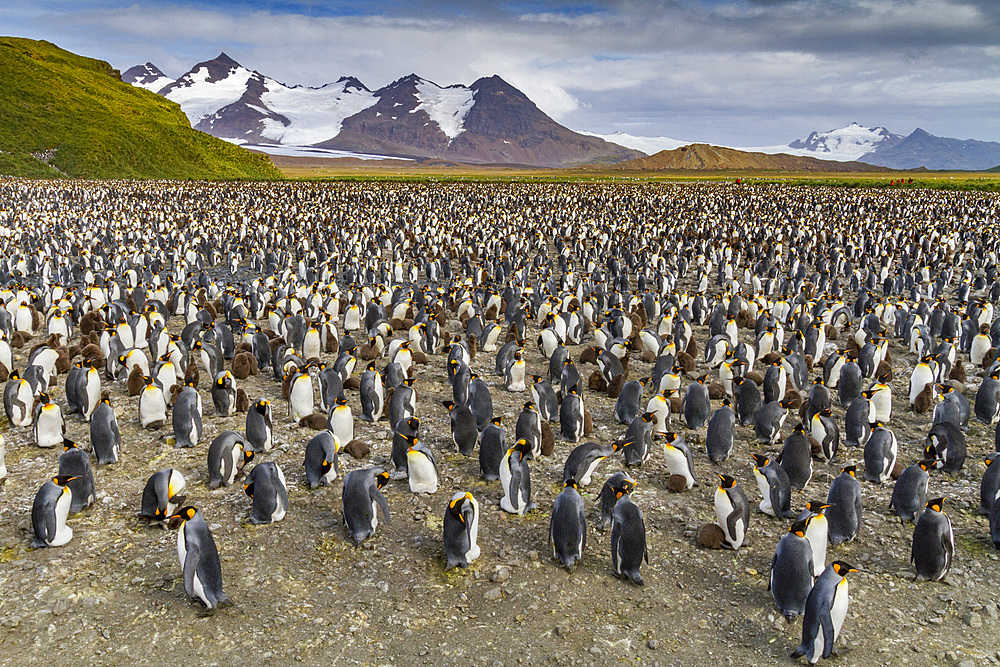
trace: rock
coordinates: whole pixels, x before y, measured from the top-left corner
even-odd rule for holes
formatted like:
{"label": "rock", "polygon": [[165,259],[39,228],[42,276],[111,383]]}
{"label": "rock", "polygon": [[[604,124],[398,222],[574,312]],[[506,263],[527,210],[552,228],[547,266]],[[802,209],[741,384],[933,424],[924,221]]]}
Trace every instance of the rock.
{"label": "rock", "polygon": [[651,639],[647,641],[647,647],[651,650],[657,650],[659,644],[658,640],[654,639]]}
{"label": "rock", "polygon": [[500,588],[496,587],[487,591],[484,595],[484,599],[491,601],[499,600],[502,596],[502,592]]}
{"label": "rock", "polygon": [[490,580],[494,582],[501,583],[507,581],[510,577],[511,573],[509,567],[505,566],[499,566],[492,576]]}
{"label": "rock", "polygon": [[968,612],[963,618],[963,623],[968,626],[972,628],[978,628],[982,627],[983,623],[982,618],[979,613],[973,612]]}
{"label": "rock", "polygon": [[570,631],[568,626],[561,624],[554,627],[554,635],[561,637],[565,637],[569,635]]}

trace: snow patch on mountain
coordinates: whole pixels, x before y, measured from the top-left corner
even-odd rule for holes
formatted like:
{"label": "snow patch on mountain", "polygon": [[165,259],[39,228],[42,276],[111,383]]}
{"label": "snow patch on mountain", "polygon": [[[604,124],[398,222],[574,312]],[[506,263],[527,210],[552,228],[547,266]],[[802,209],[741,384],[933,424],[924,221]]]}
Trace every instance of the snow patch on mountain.
{"label": "snow patch on mountain", "polygon": [[166,94],[167,98],[179,104],[193,126],[197,125],[201,120],[214,114],[222,108],[239,100],[246,91],[248,82],[254,73],[241,66],[231,70],[225,78],[212,82],[208,81],[210,74],[208,68],[203,66],[178,80],[179,85],[174,87]]}
{"label": "snow patch on mountain", "polygon": [[649,156],[664,150],[673,150],[695,142],[689,141],[684,141],[662,136],[656,137],[649,137],[637,136],[621,132],[616,132],[609,134],[604,134],[582,131],[577,131],[581,134],[588,136],[596,137],[615,144],[643,152]]}
{"label": "snow patch on mountain", "polygon": [[261,100],[269,110],[286,118],[291,122],[287,126],[278,120],[268,118],[263,121],[264,128],[261,132],[262,137],[284,144],[307,145],[322,142],[338,135],[345,119],[375,104],[378,99],[369,91],[355,86],[347,79],[315,88],[297,86],[289,87],[270,79],[265,79],[266,92],[261,95]]}
{"label": "snow patch on mountain", "polygon": [[421,110],[425,111],[433,122],[435,122],[449,139],[454,139],[464,131],[464,120],[474,103],[474,94],[472,90],[464,86],[454,86],[442,88],[431,82],[421,79],[416,84],[417,91],[416,96],[419,103],[410,113],[414,113]]}
{"label": "snow patch on mountain", "polygon": [[790,143],[787,148],[807,151],[806,155],[819,158],[841,160],[855,160],[874,150],[887,141],[892,141],[902,139],[898,135],[894,135],[883,127],[868,128],[853,121],[849,126],[824,132],[813,132],[804,140],[797,140]]}

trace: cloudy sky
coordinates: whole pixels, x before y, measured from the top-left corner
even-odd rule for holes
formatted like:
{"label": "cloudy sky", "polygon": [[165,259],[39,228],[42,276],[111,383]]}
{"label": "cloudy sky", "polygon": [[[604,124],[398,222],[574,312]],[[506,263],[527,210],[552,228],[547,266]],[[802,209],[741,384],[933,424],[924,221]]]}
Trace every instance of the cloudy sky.
{"label": "cloudy sky", "polygon": [[605,133],[615,131],[741,146],[780,145],[814,130],[832,129],[854,121],[907,134],[917,126],[942,136],[1000,141],[1000,0],[630,0],[577,2],[440,0],[353,1],[61,0],[3,0],[0,4],[0,33],[49,40],[74,52],[106,60],[121,69],[149,60],[174,77],[223,50],[248,67],[288,83],[317,85],[353,74],[373,90],[413,71],[440,84],[469,83],[481,76],[498,74],[528,94],[543,110],[572,129]]}

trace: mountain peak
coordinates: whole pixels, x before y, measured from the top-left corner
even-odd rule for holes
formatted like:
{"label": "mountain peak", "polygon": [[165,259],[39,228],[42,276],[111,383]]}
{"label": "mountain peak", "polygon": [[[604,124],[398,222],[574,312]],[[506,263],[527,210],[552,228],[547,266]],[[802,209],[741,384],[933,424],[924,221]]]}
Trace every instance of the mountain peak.
{"label": "mountain peak", "polygon": [[121,80],[134,86],[144,88],[153,92],[157,92],[174,81],[165,75],[157,66],[150,62],[147,62],[142,65],[136,65],[123,72],[121,76]]}
{"label": "mountain peak", "polygon": [[221,52],[216,58],[206,62],[213,62],[221,64],[225,64],[234,67],[241,67],[240,63],[239,63],[227,54],[225,52]]}

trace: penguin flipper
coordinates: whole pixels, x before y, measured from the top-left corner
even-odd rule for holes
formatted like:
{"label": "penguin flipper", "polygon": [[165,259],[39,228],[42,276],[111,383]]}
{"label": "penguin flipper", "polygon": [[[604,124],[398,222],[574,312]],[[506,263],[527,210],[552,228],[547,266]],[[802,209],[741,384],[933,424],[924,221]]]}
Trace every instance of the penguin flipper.
{"label": "penguin flipper", "polygon": [[374,498],[382,512],[385,520],[386,525],[390,525],[390,514],[387,502],[381,491],[376,489],[374,493]]}
{"label": "penguin flipper", "polygon": [[579,560],[582,560],[582,555],[586,548],[587,530],[586,514],[584,509],[582,506],[578,513],[578,522],[582,529],[582,539]]}
{"label": "penguin flipper", "polygon": [[[196,541],[187,541],[185,559],[183,570],[183,580],[185,590],[189,596],[195,597],[195,593],[194,580],[197,574],[198,565],[201,559],[201,545]],[[185,530],[182,526],[181,530]]]}
{"label": "penguin flipper", "polygon": [[824,645],[822,657],[827,660],[832,654],[835,635],[831,613],[834,596],[831,596],[830,603],[825,605],[820,614],[819,623],[823,631],[824,639]]}

